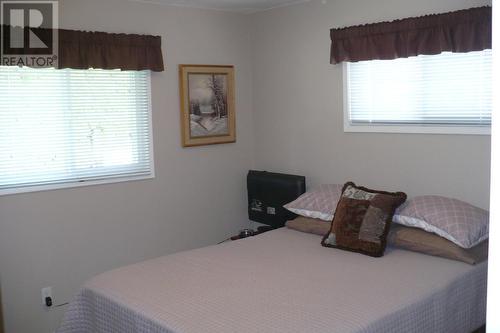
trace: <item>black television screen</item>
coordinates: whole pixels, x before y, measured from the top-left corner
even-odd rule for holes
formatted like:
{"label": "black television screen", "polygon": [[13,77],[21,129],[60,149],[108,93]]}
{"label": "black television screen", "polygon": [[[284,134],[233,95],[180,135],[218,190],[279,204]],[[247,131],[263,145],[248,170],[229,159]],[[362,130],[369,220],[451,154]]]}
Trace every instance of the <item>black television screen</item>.
{"label": "black television screen", "polygon": [[283,208],[283,205],[294,200],[306,191],[305,177],[302,176],[261,171],[249,170],[247,177],[248,201],[248,214],[250,220],[265,224],[276,228],[284,226],[286,221],[294,219],[297,215]]}

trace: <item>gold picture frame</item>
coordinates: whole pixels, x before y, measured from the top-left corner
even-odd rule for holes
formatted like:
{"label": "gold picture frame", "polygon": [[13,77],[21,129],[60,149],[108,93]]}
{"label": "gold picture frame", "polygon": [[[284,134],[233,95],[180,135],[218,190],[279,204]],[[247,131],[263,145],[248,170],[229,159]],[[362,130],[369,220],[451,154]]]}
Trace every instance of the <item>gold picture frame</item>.
{"label": "gold picture frame", "polygon": [[210,65],[190,65],[180,64],[179,69],[180,97],[181,109],[181,124],[182,146],[187,147],[216,144],[231,143],[236,142],[235,115],[235,105],[234,66]]}

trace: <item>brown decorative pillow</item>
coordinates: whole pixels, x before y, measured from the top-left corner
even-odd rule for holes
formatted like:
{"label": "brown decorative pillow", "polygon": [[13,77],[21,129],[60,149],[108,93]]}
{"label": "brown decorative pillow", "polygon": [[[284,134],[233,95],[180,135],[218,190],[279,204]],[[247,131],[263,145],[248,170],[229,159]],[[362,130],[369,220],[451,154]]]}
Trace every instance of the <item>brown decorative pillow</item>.
{"label": "brown decorative pillow", "polygon": [[286,222],[286,226],[291,229],[303,232],[308,233],[324,236],[330,229],[330,223],[320,219],[311,218],[300,216],[295,219]]}
{"label": "brown decorative pillow", "polygon": [[333,247],[360,253],[375,257],[379,257],[383,256],[385,249],[387,236],[395,210],[406,200],[406,194],[402,192],[393,193],[389,192],[373,190],[356,186],[353,182],[349,182],[344,185],[341,198],[337,206],[331,226],[330,230],[324,237],[322,241],[322,245],[328,247]]}
{"label": "brown decorative pillow", "polygon": [[472,265],[477,264],[486,260],[488,256],[488,241],[486,240],[472,248],[468,249],[464,249],[450,241],[433,233],[427,232],[421,229],[402,226],[393,223],[387,239],[389,245],[399,248],[412,251],[459,261],[467,263]]}

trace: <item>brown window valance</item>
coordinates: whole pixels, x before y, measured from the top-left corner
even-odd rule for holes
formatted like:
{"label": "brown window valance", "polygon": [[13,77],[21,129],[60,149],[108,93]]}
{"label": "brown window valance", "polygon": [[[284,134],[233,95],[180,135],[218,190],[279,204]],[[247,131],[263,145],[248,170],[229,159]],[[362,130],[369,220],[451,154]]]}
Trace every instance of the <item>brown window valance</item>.
{"label": "brown window valance", "polygon": [[[164,71],[164,66],[161,47],[161,36],[129,34],[118,34],[110,33],[81,31],[58,29],[58,68],[86,69],[90,68],[109,69]],[[52,29],[35,29],[35,33],[39,36],[46,34],[52,33]],[[4,37],[9,38],[9,34],[4,34]]]}
{"label": "brown window valance", "polygon": [[91,68],[133,70],[142,70],[163,71],[164,67],[161,48],[161,36],[126,34],[115,34],[100,32],[92,32],[65,30],[59,30],[59,68],[69,68],[80,69]]}
{"label": "brown window valance", "polygon": [[447,51],[456,52],[466,52],[490,49],[492,44],[492,20],[491,7],[480,7],[452,12],[378,23],[335,29],[331,29],[330,33],[331,39],[331,63],[335,64],[345,61],[351,62],[380,59],[384,60],[409,57],[419,55],[432,55]]}

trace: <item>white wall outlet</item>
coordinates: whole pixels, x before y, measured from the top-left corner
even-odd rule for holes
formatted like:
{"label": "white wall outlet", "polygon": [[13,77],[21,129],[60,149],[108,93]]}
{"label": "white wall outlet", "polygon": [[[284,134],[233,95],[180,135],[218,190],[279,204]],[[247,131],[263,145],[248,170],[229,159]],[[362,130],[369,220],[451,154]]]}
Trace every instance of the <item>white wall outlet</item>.
{"label": "white wall outlet", "polygon": [[49,297],[52,299],[52,303],[54,301],[53,298],[52,291],[52,287],[44,287],[46,288],[42,288],[41,292],[42,298],[42,302],[43,306],[47,306],[46,302],[46,298]]}

